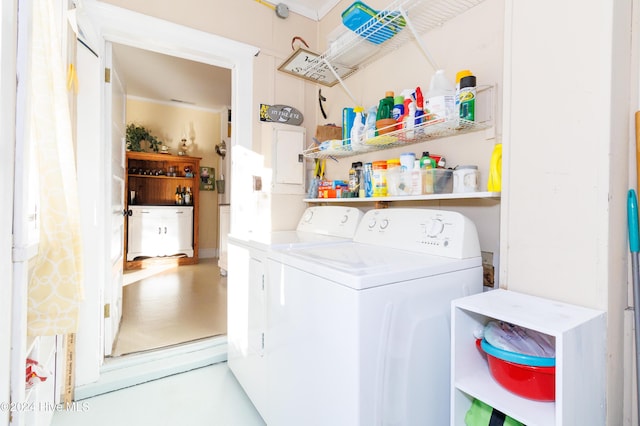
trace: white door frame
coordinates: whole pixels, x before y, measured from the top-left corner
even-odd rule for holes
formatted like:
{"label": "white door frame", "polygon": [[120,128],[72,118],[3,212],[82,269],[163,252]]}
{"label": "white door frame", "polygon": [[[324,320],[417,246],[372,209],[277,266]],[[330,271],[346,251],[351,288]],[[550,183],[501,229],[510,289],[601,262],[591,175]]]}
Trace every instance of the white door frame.
{"label": "white door frame", "polygon": [[[97,53],[103,64],[105,41],[117,43],[230,69],[232,74],[232,111],[243,111],[243,114],[234,114],[234,129],[230,145],[251,148],[253,136],[253,124],[251,120],[253,108],[253,59],[260,51],[255,47],[211,34],[92,0],[88,0],[82,3],[77,13],[78,24],[83,38]],[[95,345],[101,343],[94,338],[101,330],[93,330],[86,333],[78,333],[76,343],[77,347],[83,346],[88,349],[82,352],[98,355],[100,351]],[[76,370],[76,387],[95,381],[96,371]],[[102,112],[102,129],[108,122],[110,111],[106,111],[103,99],[98,104]],[[101,286],[110,285],[107,274],[97,277],[96,285]],[[106,242],[109,230],[105,228],[100,231]],[[99,358],[98,362],[85,363],[89,366],[101,364],[103,360]],[[102,136],[102,144],[111,143]],[[106,271],[109,259],[103,259]],[[109,177],[101,176],[102,184]],[[103,157],[102,162],[110,160]],[[110,251],[105,246],[105,253]],[[86,303],[95,304],[93,300]]]}

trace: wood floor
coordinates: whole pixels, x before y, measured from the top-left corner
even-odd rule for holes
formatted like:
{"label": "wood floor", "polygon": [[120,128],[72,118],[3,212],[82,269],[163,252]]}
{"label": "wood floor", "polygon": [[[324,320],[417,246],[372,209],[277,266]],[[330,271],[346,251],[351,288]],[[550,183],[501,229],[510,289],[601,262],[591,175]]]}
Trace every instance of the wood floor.
{"label": "wood floor", "polygon": [[223,334],[227,332],[227,286],[226,277],[220,276],[216,258],[201,259],[197,265],[166,265],[150,270],[131,271],[125,274],[125,286],[123,290],[123,314],[119,333],[113,348],[113,356],[118,356],[171,346],[182,343]]}

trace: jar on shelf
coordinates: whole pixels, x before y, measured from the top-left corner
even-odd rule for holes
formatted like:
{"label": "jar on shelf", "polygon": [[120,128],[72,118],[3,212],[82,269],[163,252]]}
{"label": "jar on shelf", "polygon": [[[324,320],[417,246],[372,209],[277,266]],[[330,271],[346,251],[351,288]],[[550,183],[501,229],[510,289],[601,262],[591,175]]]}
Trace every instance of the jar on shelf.
{"label": "jar on shelf", "polygon": [[374,161],[372,164],[372,175],[373,197],[383,197],[387,196],[387,179],[386,175],[387,169],[387,160],[382,160],[380,161]]}

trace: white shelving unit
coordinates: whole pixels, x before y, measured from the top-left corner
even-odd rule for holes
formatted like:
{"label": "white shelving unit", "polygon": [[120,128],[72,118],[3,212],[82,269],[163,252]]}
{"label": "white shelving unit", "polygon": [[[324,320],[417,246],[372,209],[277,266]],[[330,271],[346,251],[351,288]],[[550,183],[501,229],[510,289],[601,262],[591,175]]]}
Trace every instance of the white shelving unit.
{"label": "white shelving unit", "polygon": [[[605,405],[606,369],[606,316],[604,312],[506,290],[499,289],[455,300],[452,304],[452,348],[451,425],[465,426],[464,417],[475,397],[528,426],[603,425],[606,421]],[[510,392],[497,383],[490,374],[486,360],[476,347],[474,333],[492,319],[504,321],[553,336],[556,344],[556,402],[539,402],[521,397]]]}

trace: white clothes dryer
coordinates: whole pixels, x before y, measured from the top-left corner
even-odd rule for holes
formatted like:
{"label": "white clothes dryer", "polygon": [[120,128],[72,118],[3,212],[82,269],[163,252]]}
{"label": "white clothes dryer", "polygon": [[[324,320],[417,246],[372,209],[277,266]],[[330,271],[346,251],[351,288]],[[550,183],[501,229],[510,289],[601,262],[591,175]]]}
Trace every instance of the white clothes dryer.
{"label": "white clothes dryer", "polygon": [[269,287],[267,291],[267,330],[265,336],[268,396],[267,401],[269,423],[280,426],[317,425],[371,426],[376,425],[449,425],[450,371],[450,312],[452,300],[482,291],[482,271],[480,249],[475,225],[460,213],[440,210],[391,208],[369,211],[364,215],[352,242],[338,245],[272,250],[268,256]]}
{"label": "white clothes dryer", "polygon": [[267,253],[274,249],[342,244],[351,241],[363,214],[359,209],[351,207],[336,206],[314,206],[306,209],[301,217],[296,229],[291,231],[279,231],[257,234],[248,234],[242,237],[232,234],[228,235],[227,321],[228,365],[262,417],[267,421],[266,396],[266,373],[264,355],[264,340],[266,324],[265,293],[269,279],[266,269]]}

